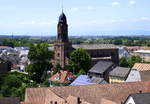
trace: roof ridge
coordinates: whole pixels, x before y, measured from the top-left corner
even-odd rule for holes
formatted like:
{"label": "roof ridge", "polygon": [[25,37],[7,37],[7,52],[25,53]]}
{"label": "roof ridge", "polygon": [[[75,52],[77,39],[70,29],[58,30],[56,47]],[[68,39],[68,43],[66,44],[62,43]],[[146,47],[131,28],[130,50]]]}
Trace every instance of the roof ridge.
{"label": "roof ridge", "polygon": [[[56,95],[61,98],[65,100],[64,98],[57,94],[53,91],[50,89],[46,89],[49,90]],[[47,93],[46,94],[47,96]]]}
{"label": "roof ridge", "polygon": [[[48,89],[47,88],[49,89],[60,88],[68,88],[66,87],[70,88],[70,87],[74,88],[79,87],[92,86],[108,86],[117,85],[130,84],[142,83],[146,83],[150,85],[150,81],[142,81],[140,82],[127,82],[119,83],[107,84],[103,84],[91,85],[87,85],[73,86],[63,86],[49,87],[39,87],[42,88]],[[29,89],[34,89],[32,88],[26,88]]]}

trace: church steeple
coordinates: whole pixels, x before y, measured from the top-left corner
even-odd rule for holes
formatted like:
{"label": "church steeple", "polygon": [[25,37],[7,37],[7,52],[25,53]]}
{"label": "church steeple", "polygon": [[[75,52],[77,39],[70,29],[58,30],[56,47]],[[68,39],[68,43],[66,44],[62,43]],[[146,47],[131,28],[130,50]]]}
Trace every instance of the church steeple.
{"label": "church steeple", "polygon": [[62,12],[62,13],[59,17],[59,22],[57,23],[62,24],[67,24],[67,19],[63,11]]}
{"label": "church steeple", "polygon": [[54,61],[55,65],[60,64],[62,68],[66,67],[64,66],[68,64],[68,61],[69,55],[72,50],[72,45],[69,41],[68,34],[68,27],[67,20],[66,16],[62,10],[61,16],[60,14],[57,27],[57,39],[54,46],[54,50],[55,54],[54,56],[55,62]]}
{"label": "church steeple", "polygon": [[57,38],[57,42],[66,42],[64,43],[69,42],[68,37],[68,27],[66,15],[64,13],[63,11],[59,17],[57,28],[57,33],[58,31]]}

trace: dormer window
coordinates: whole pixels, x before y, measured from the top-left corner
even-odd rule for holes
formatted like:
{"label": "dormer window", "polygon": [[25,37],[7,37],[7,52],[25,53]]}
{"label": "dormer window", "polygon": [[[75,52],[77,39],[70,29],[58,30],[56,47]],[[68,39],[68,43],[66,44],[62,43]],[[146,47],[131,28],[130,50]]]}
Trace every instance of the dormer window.
{"label": "dormer window", "polygon": [[55,77],[55,80],[60,80],[60,78],[59,77]]}

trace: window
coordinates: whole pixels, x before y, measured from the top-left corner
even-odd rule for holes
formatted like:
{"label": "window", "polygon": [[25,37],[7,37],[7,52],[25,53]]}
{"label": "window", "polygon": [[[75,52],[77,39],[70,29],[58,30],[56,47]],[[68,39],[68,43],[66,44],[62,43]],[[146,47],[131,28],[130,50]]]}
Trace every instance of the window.
{"label": "window", "polygon": [[57,56],[59,57],[60,56],[59,52]]}
{"label": "window", "polygon": [[60,80],[60,78],[59,77],[55,77],[55,80]]}
{"label": "window", "polygon": [[49,104],[53,104],[53,100],[52,102],[51,100]]}

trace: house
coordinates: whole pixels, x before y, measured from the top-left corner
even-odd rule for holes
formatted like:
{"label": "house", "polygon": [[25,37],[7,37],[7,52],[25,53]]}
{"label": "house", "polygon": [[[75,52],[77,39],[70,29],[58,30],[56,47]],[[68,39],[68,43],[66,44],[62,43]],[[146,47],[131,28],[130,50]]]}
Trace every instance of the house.
{"label": "house", "polygon": [[64,71],[65,70],[60,70],[60,72],[58,72],[48,79],[50,83],[50,85],[53,85],[53,83],[71,83],[75,78],[75,77],[72,72]]}
{"label": "house", "polygon": [[150,79],[150,71],[148,70],[146,71],[140,71],[141,81],[149,81]]}
{"label": "house", "polygon": [[28,55],[29,51],[29,47],[16,47],[13,49],[19,53],[19,57],[26,56]]}
{"label": "house", "polygon": [[11,97],[9,98],[0,98],[0,104],[20,104],[20,99],[19,98],[15,98]]}
{"label": "house", "polygon": [[136,50],[138,51],[134,51],[134,55],[137,55],[141,57],[143,61],[148,62],[150,62],[150,50]]}
{"label": "house", "polygon": [[[141,75],[139,71],[135,69],[131,69],[131,70],[126,80],[126,82],[134,82],[141,81]],[[149,73],[149,75],[150,75],[150,74]],[[142,79],[142,81],[143,81],[143,80]],[[147,81],[148,81],[148,80],[147,79]]]}
{"label": "house", "polygon": [[113,84],[109,84],[99,85],[101,84],[96,85],[78,86],[72,86],[58,87],[40,88],[27,88],[25,94],[25,100],[23,104],[106,104],[101,101],[113,102],[108,104],[120,104],[126,100],[129,95],[135,93],[139,93],[139,91],[142,91],[143,93],[150,92],[150,82],[132,82],[130,83],[125,83]]}
{"label": "house", "polygon": [[88,85],[101,84],[107,84],[107,82],[102,78],[94,77],[90,78],[89,76],[85,75],[81,75],[73,81],[70,85],[71,86],[75,86]]}
{"label": "house", "polygon": [[133,69],[137,69],[139,71],[145,71],[149,70],[150,72],[150,64],[142,63],[135,63],[133,67],[131,68]]}
{"label": "house", "polygon": [[113,62],[104,61],[100,61],[96,64],[89,70],[88,75],[88,76],[93,77],[105,78],[103,79],[107,81],[109,80],[108,77],[109,73],[115,66]]}
{"label": "house", "polygon": [[150,47],[146,47],[136,46],[130,46],[128,47],[124,47],[129,51],[127,52],[133,53],[134,51],[143,50],[150,50]]}
{"label": "house", "polygon": [[3,74],[8,72],[11,71],[11,62],[3,60],[4,59],[0,59],[0,74]]}
{"label": "house", "polygon": [[109,77],[109,83],[116,83],[125,82],[129,74],[131,69],[129,68],[121,67],[117,67],[115,68],[110,72]]}
{"label": "house", "polygon": [[150,64],[142,63],[135,63],[133,67],[132,68],[132,69],[136,69],[138,72],[139,70],[141,81],[149,81],[150,79]]}
{"label": "house", "polygon": [[99,104],[118,104],[115,102],[111,101],[104,98],[102,100],[101,98],[101,103]]}
{"label": "house", "polygon": [[119,58],[125,57],[123,58],[129,58],[130,57],[130,53],[128,51],[125,47],[119,47]]}
{"label": "house", "polygon": [[144,93],[140,92],[140,93],[131,94],[127,99],[124,104],[150,104],[150,93]]}

